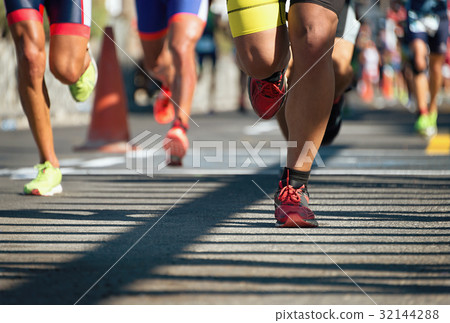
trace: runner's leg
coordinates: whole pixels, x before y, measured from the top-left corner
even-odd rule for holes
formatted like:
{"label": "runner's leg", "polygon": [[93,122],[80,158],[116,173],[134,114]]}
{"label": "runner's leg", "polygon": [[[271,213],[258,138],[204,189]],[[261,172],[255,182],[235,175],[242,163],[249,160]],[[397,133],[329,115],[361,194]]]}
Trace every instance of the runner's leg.
{"label": "runner's leg", "polygon": [[442,86],[442,67],[444,63],[445,59],[445,55],[432,53],[430,55],[430,66],[429,71],[430,75],[429,80],[430,98],[430,102],[429,113],[438,113],[438,108],[437,101],[439,92]]}
{"label": "runner's leg", "polygon": [[419,38],[413,40],[410,46],[413,57],[413,61],[414,79],[414,85],[417,104],[420,114],[428,114],[428,109],[427,98],[429,89],[428,84],[428,80],[425,72],[427,68],[427,61],[426,59],[428,51],[426,43],[421,39],[417,39]]}
{"label": "runner's leg", "polygon": [[144,52],[144,66],[151,76],[161,81],[166,87],[170,88],[173,81],[174,71],[171,54],[170,54],[165,35],[163,37],[151,40],[140,39],[142,44]]}
{"label": "runner's leg", "polygon": [[[338,19],[336,13],[324,7],[310,3],[293,3],[289,12],[289,31],[294,61],[291,73],[290,91],[286,104],[286,117],[290,141],[297,141],[297,147],[288,147],[287,167],[293,169],[306,172],[310,171],[316,150],[309,150],[307,154],[301,155],[306,142],[311,142],[317,150],[319,149],[328,119],[334,96],[334,76],[331,49],[335,36]],[[296,85],[296,79],[300,81]]]}
{"label": "runner's leg", "polygon": [[16,49],[18,66],[18,80],[19,94],[23,109],[27,117],[31,131],[38,148],[40,163],[48,161],[55,167],[59,167],[59,162],[55,153],[53,141],[53,136],[50,119],[50,103],[44,79],[44,75],[46,62],[45,43],[45,36],[43,27],[41,22],[33,20],[25,20],[10,25],[11,33],[13,37]]}
{"label": "runner's leg", "polygon": [[182,124],[188,125],[192,101],[197,81],[197,77],[195,55],[195,47],[203,32],[205,24],[198,16],[190,14],[185,14],[181,13],[174,16],[170,23],[169,28],[168,41],[169,47],[172,57],[174,69],[174,74],[172,88],[172,98],[178,105],[176,108],[176,118],[181,120]]}
{"label": "runner's leg", "polygon": [[352,80],[353,76],[353,69],[351,63],[352,58],[354,49],[354,45],[352,42],[336,37],[332,55],[333,65],[335,76],[335,90],[334,99],[339,98],[349,86]]}

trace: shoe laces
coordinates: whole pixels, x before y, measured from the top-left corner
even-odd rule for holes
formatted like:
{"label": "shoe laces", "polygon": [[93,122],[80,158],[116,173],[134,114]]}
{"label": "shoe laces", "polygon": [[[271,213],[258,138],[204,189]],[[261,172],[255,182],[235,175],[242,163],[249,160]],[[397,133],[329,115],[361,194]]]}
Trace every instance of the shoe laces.
{"label": "shoe laces", "polygon": [[280,90],[278,85],[277,84],[265,81],[261,82],[258,82],[259,84],[261,94],[267,97],[272,98],[276,97],[280,95]]}
{"label": "shoe laces", "polygon": [[[278,196],[278,198],[280,202],[296,204],[301,203],[301,195],[305,193],[306,189],[305,185],[303,185],[299,188],[297,189],[290,185],[289,182],[289,171],[288,169],[286,186],[282,187],[282,188]],[[280,186],[282,185],[280,181]]]}
{"label": "shoe laces", "polygon": [[43,164],[38,164],[33,167],[36,169],[37,169],[38,173],[35,179],[37,181],[38,181],[42,180],[44,175],[47,168],[47,167],[44,162]]}
{"label": "shoe laces", "polygon": [[303,194],[305,187],[304,185],[298,189],[295,189],[293,186],[289,185],[285,185],[281,190],[279,194],[278,198],[281,202],[288,203],[292,203],[296,204],[301,202],[301,198],[300,194]]}

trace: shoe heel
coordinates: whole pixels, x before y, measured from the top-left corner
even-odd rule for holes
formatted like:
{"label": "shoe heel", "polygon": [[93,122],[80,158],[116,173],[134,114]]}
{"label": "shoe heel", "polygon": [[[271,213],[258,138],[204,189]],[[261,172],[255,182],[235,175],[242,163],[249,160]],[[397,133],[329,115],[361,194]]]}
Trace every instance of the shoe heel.
{"label": "shoe heel", "polygon": [[170,155],[170,158],[168,162],[168,166],[182,166],[182,159],[181,157],[172,155],[171,157]]}

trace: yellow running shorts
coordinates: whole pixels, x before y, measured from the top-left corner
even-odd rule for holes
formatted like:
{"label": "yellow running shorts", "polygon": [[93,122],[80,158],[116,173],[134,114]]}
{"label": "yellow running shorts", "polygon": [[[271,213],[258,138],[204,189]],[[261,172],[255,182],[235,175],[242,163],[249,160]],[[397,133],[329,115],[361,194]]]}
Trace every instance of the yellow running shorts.
{"label": "yellow running shorts", "polygon": [[262,31],[286,24],[285,0],[227,0],[227,6],[230,26],[233,37],[237,37]]}

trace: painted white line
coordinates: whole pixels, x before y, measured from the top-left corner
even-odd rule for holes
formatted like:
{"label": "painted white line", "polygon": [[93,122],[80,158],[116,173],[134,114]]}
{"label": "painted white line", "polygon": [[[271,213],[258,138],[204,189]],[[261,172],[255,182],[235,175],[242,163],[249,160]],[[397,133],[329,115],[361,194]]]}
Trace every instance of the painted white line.
{"label": "painted white line", "polygon": [[[412,169],[354,169],[331,169],[321,168],[321,169],[312,169],[311,174],[315,176],[411,176],[450,176],[450,170],[434,170]],[[167,167],[159,171],[154,171],[153,176],[163,175],[178,176],[216,176],[239,175],[280,175],[280,168],[259,168],[255,167],[251,168],[177,168]],[[138,174],[136,171],[127,169],[100,169],[96,168],[88,169],[61,168],[62,174],[66,176],[68,175],[75,176],[87,176],[91,175],[96,176],[141,176],[146,174]],[[31,168],[27,172],[12,170],[4,169],[0,171],[0,176],[9,176],[13,180],[20,180],[31,179],[36,176],[36,171]]]}
{"label": "painted white line", "polygon": [[123,168],[119,169],[66,169],[62,168],[61,171],[63,175],[81,176],[88,175],[121,175],[125,176],[130,175],[137,175],[136,171]]}
{"label": "painted white line", "polygon": [[86,161],[80,158],[72,158],[70,159],[62,159],[58,162],[60,162],[60,167],[69,167],[78,166],[82,164],[82,163]]}
{"label": "painted white line", "polygon": [[332,147],[322,148],[318,151],[324,155],[329,155],[347,157],[409,157],[417,157],[426,156],[424,149],[410,149],[406,150],[394,149],[339,149],[338,151],[334,152]]}
{"label": "painted white line", "polygon": [[[318,151],[322,156],[343,157],[352,157],[356,158],[361,157],[403,157],[407,158],[414,157],[428,157],[423,149],[402,150],[394,149],[389,150],[383,149],[339,149],[337,151],[327,147],[328,148],[322,148]],[[154,156],[165,156],[165,152],[163,150],[153,151],[149,149],[147,150],[136,151],[134,155],[130,155],[130,158],[139,158],[146,157],[150,152]],[[258,154],[264,156],[279,156],[281,148],[270,148],[264,147],[258,151]],[[234,148],[230,151],[234,154],[235,152],[237,156],[249,156],[249,152],[244,148]],[[224,141],[223,150],[225,158],[229,153],[229,146],[227,141]],[[201,147],[201,152],[208,153],[216,150],[214,148],[206,148]],[[185,159],[192,155],[192,149],[188,149]],[[241,143],[237,140],[238,145]],[[269,140],[266,145],[270,144]],[[287,149],[284,145],[282,148]],[[252,146],[256,146],[253,142]]]}
{"label": "painted white line", "polygon": [[[250,168],[245,169],[221,168],[183,168],[167,167],[159,171],[154,170],[154,176],[163,175],[174,175],[172,176],[182,175],[204,176],[211,175],[211,176],[218,175],[247,175],[260,174],[269,175],[278,174],[280,172],[272,169]],[[65,174],[68,175],[119,175],[123,176],[132,175],[146,175],[144,174],[140,174],[133,170],[123,169],[77,169]]]}
{"label": "painted white line", "polygon": [[337,175],[362,176],[366,175],[385,176],[389,175],[402,176],[450,176],[450,170],[432,170],[410,169],[372,169],[324,169],[313,169],[311,172],[312,175]]}
{"label": "painted white line", "polygon": [[[31,179],[35,178],[37,174],[37,170],[36,169],[32,167],[27,167],[29,168],[22,168],[14,170],[10,169],[6,169],[0,170],[0,176],[9,176],[14,180],[18,180]],[[75,171],[77,171],[73,168],[67,167],[68,168],[63,167],[61,168],[60,168],[63,175],[71,174]]]}
{"label": "painted white line", "polygon": [[69,211],[59,210],[55,211],[51,210],[43,210],[45,211],[40,211],[40,213],[49,214],[62,214],[82,216],[88,216],[95,215],[95,212],[85,211]]}
{"label": "painted white line", "polygon": [[244,129],[244,134],[247,135],[259,135],[264,133],[268,133],[274,131],[280,132],[279,131],[279,127],[277,121],[273,120],[269,120],[271,121],[265,121],[257,124],[253,126],[246,126]]}
{"label": "painted white line", "polygon": [[125,157],[123,156],[119,156],[117,157],[106,157],[94,159],[84,162],[79,165],[81,167],[87,168],[94,167],[94,168],[99,167],[107,167],[111,166],[125,163]]}
{"label": "painted white line", "polygon": [[0,169],[0,176],[10,176],[12,171],[14,171],[7,168],[3,168],[5,169]]}

